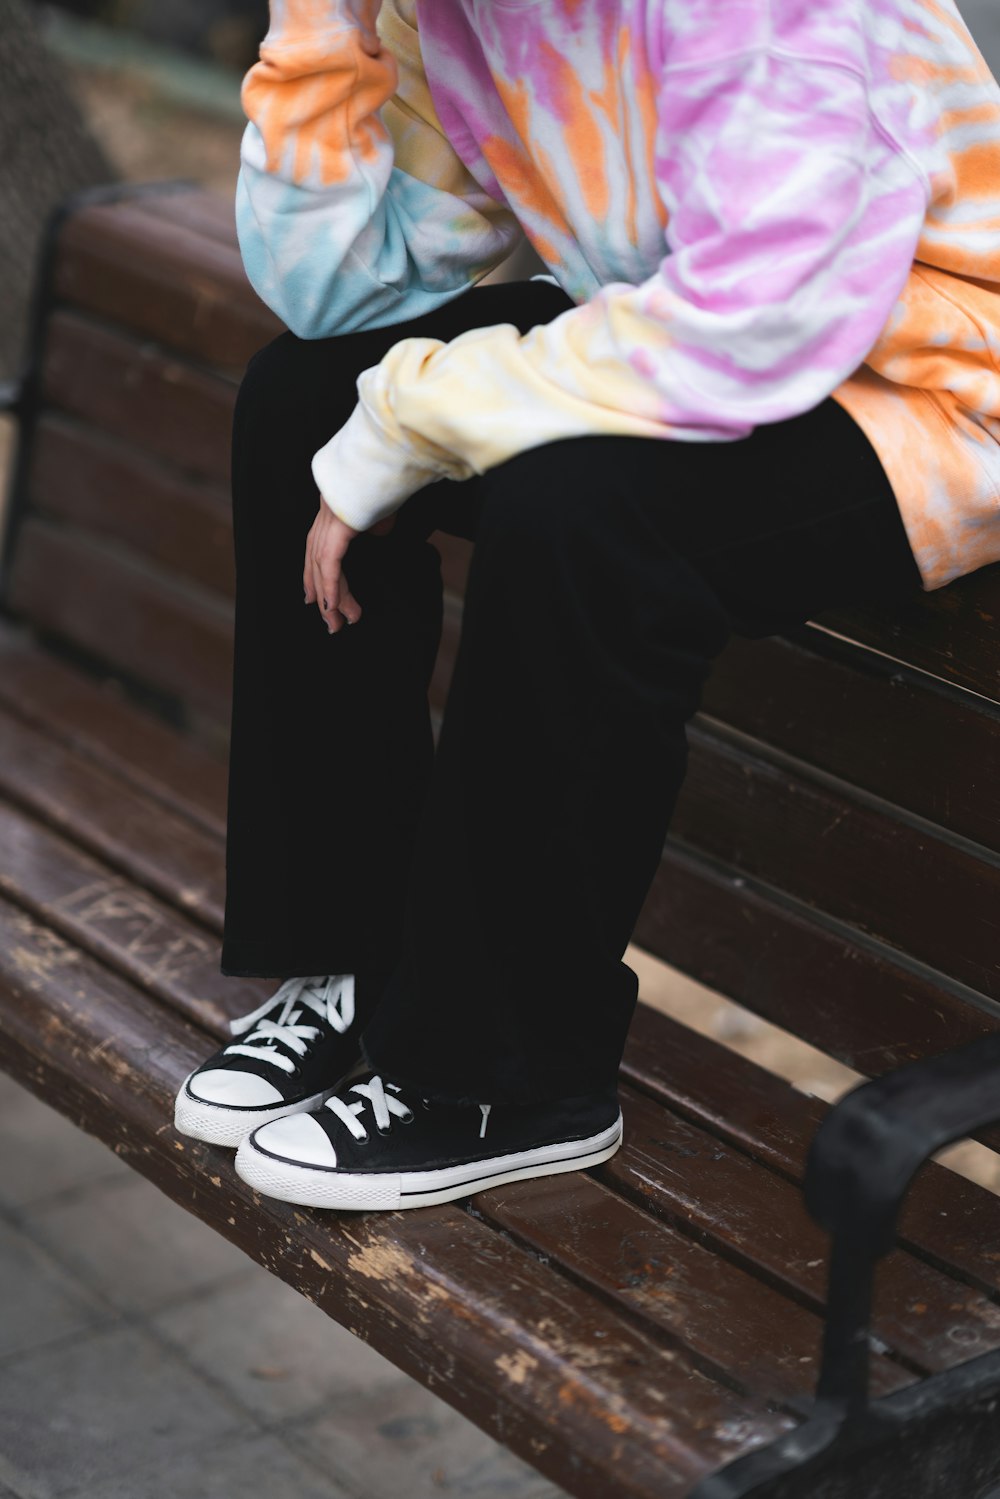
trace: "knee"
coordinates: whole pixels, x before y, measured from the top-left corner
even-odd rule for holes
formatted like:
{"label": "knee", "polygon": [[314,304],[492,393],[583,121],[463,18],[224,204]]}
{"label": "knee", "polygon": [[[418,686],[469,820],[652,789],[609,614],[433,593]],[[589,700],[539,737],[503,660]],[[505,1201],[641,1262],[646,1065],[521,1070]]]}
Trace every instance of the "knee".
{"label": "knee", "polygon": [[629,461],[634,456],[627,441],[601,435],[557,439],[524,451],[483,474],[483,524],[476,535],[492,542],[499,539],[585,554],[589,547],[599,551],[614,545],[673,548],[670,506],[658,488],[643,479],[644,466]]}
{"label": "knee", "polygon": [[596,437],[553,442],[522,453],[483,475],[483,504],[475,544],[477,554],[486,553],[485,565],[477,564],[478,574],[509,579],[511,587],[533,586],[561,599],[560,608],[568,615],[575,601],[601,617],[601,630],[667,653],[707,663],[722,650],[732,631],[731,613],[709,574],[686,551],[678,506],[686,502],[648,485],[625,463],[621,447]]}
{"label": "knee", "polygon": [[482,508],[476,535],[476,549],[512,548],[523,552],[526,558],[543,556],[570,546],[573,539],[600,532],[602,503],[592,486],[581,484],[577,465],[567,466],[565,450],[570,444],[554,441],[520,453],[482,475]]}

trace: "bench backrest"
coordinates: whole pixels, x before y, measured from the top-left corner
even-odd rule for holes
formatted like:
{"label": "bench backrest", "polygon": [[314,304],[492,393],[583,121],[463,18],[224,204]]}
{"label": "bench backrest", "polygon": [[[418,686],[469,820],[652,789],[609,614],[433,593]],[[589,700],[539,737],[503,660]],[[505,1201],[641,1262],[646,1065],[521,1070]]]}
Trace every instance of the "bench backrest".
{"label": "bench backrest", "polygon": [[[690,770],[659,871],[635,935],[641,946],[868,1076],[1000,1026],[1000,565],[883,613],[876,609],[824,615],[792,636],[754,642],[736,637],[716,665],[691,732]],[[228,482],[230,422],[236,383],[248,357],[280,328],[245,282],[229,205],[196,190],[160,190],[107,198],[87,196],[54,233],[17,488],[6,545],[3,608],[59,646],[125,683],[224,751],[229,709],[233,583]],[[458,637],[467,544],[440,537],[450,594],[434,696],[442,703]]]}
{"label": "bench backrest", "polygon": [[0,598],[5,612],[30,623],[50,641],[148,693],[163,711],[223,747],[227,730],[234,583],[229,489],[230,429],[237,382],[250,355],[282,328],[246,281],[236,243],[232,204],[185,183],[81,193],[54,220],[41,272],[22,417],[22,440],[8,511]]}

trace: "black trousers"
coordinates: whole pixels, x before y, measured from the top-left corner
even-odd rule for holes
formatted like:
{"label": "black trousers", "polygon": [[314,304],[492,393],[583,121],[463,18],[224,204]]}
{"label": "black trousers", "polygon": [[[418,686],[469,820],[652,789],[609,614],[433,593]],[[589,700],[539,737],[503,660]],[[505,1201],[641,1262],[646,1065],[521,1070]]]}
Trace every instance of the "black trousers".
{"label": "black trousers", "polygon": [[[834,401],[737,442],[699,444],[613,436],[564,439],[528,451],[467,482],[435,481],[406,501],[390,534],[355,538],[344,567],[363,617],[332,635],[301,589],[305,540],[320,503],[308,461],[354,409],[357,377],[403,336],[455,337],[468,328],[510,321],[523,332],[573,305],[549,282],[479,286],[436,313],[390,327],[308,342],[284,332],[251,359],[239,392],[233,432],[233,511],[237,581],[223,974],[284,977],[349,970],[360,975],[366,1057],[389,1078],[446,1099],[518,1103],[558,1098],[606,1086],[616,1074],[637,995],[637,977],[621,959],[657,866],[687,762],[685,724],[696,710],[707,673],[732,632],[764,636],[852,600],[893,598],[922,586],[897,505],[874,449]],[[426,695],[443,621],[440,563],[428,537],[437,528],[475,540],[458,658],[435,753]]]}

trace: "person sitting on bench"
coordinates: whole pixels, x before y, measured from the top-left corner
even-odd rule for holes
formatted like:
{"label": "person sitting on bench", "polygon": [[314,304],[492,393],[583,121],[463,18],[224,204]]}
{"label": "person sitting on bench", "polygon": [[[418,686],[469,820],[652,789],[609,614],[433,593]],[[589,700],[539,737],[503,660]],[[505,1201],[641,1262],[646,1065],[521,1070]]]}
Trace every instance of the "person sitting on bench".
{"label": "person sitting on bench", "polygon": [[[420,5],[406,0],[274,0],[270,28],[241,91],[247,119],[234,207],[249,280],[288,328],[248,361],[234,417],[232,491],[237,582],[222,974],[280,979],[272,998],[231,1025],[236,1037],[186,1077],[175,1102],[179,1131],[237,1148],[235,1171],[263,1195],[334,1209],[392,1209],[444,1202],[501,1182],[587,1167],[610,1157],[622,1140],[616,1079],[639,982],[622,958],[657,865],[686,767],[686,731],[712,663],[734,631],[754,638],[786,631],[838,605],[893,603],[1000,559],[1000,93],[952,0],[724,0],[492,0]],[[474,541],[457,662],[435,749],[427,693],[443,623],[437,530]],[[478,287],[525,235],[550,274]]]}

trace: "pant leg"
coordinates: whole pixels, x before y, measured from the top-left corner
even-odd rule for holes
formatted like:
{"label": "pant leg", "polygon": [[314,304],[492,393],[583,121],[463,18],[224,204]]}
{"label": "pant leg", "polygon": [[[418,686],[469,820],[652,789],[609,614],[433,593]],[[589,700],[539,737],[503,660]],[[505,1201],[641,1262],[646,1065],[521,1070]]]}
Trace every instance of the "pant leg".
{"label": "pant leg", "polygon": [[302,584],[305,539],[321,503],[309,464],[313,453],[346,421],[356,401],[356,378],[401,338],[418,335],[451,338],[471,327],[511,320],[524,330],[569,306],[566,295],[543,282],[476,288],[443,309],[407,323],[325,340],[303,340],[284,332],[252,358],[240,387],[233,426],[232,491],[236,585],[222,974],[282,977],[332,971],[387,972],[398,956],[407,873],[417,819],[434,753],[426,692],[440,637],[442,602],[439,555],[426,539],[437,527],[461,530],[474,524],[476,482],[437,481],[408,500],[390,534],[354,538],[344,569],[363,612],[357,624],[330,635],[316,606],[304,606]]}
{"label": "pant leg", "polygon": [[565,440],[520,455],[488,473],[468,587],[462,638],[411,870],[402,959],[363,1035],[367,1057],[386,1076],[444,1098],[524,1103],[605,1088],[617,1075],[638,984],[622,957],[658,864],[687,763],[686,723],[696,710],[705,677],[731,632],[768,635],[851,598],[895,597],[921,582],[888,480],[862,432],[832,400],[808,415],[762,430],[740,444],[688,444],[605,437]]}

